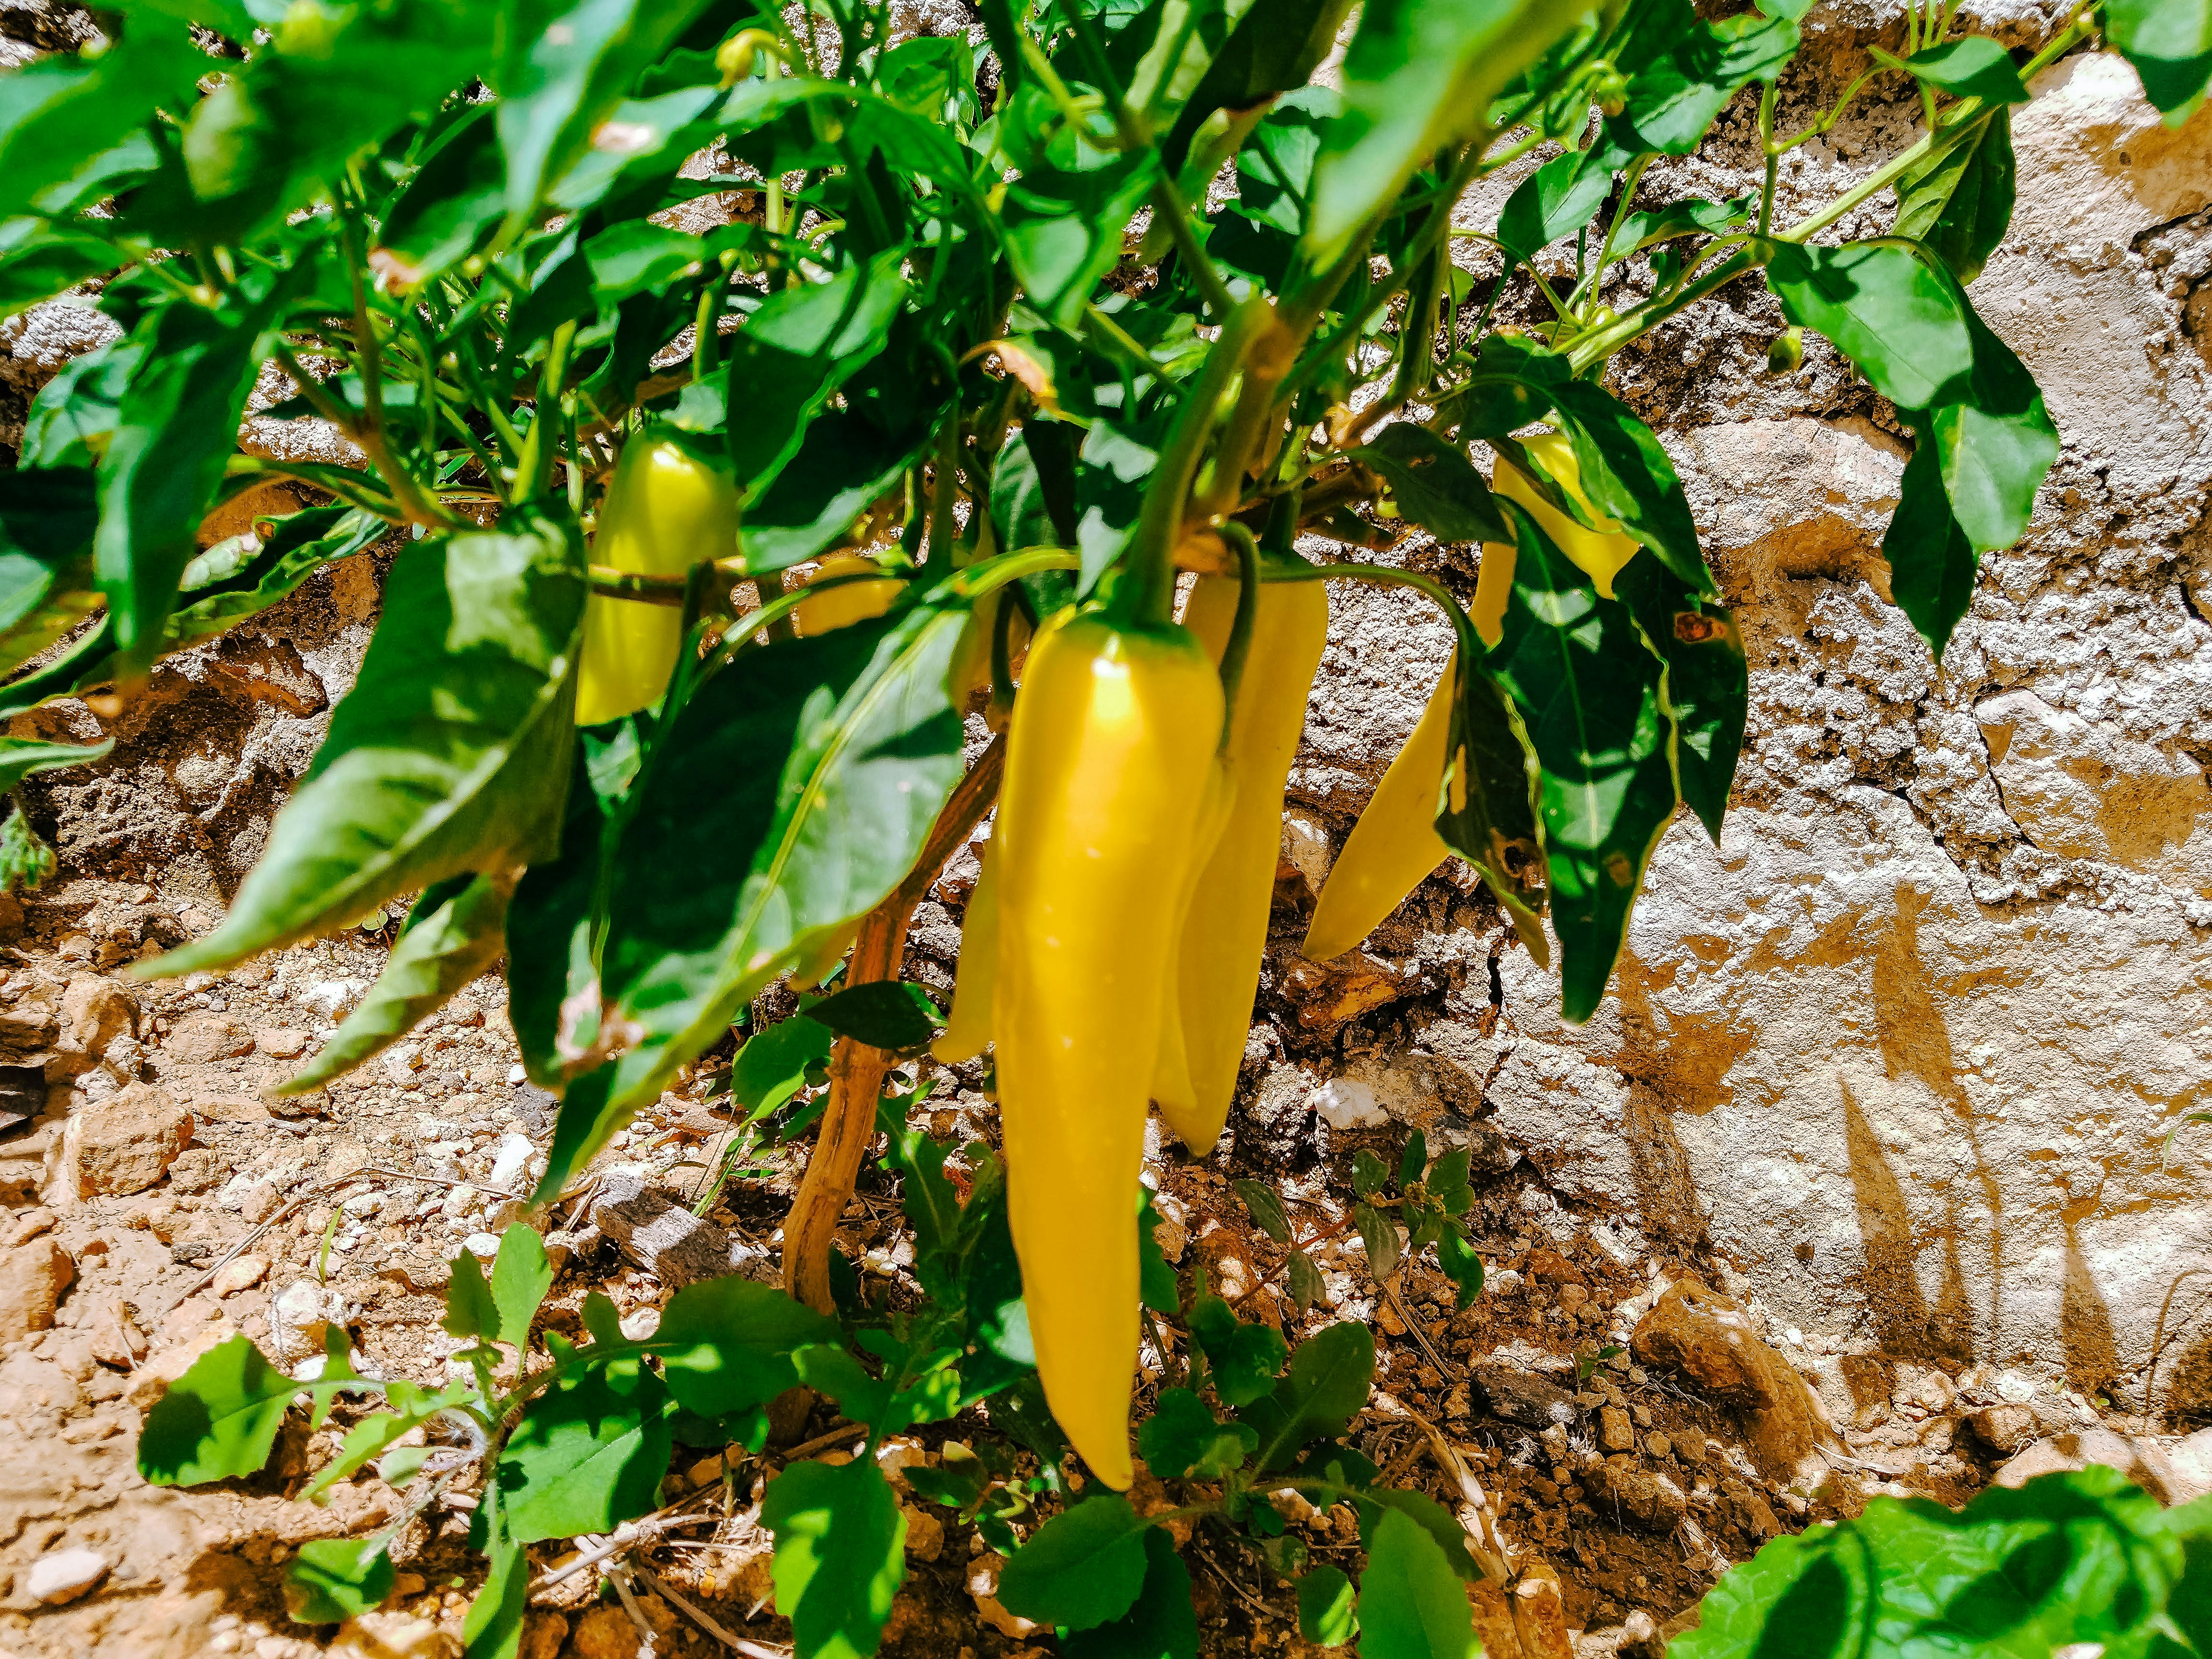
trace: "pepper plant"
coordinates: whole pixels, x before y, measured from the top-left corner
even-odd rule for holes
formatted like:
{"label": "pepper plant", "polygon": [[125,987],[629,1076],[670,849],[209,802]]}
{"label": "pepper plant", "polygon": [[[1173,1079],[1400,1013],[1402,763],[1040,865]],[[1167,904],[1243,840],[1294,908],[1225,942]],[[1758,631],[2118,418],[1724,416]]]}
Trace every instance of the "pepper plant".
{"label": "pepper plant", "polygon": [[[1801,131],[1779,119],[1807,0],[1706,18],[1675,0],[983,0],[979,38],[896,39],[888,3],[829,0],[789,13],[747,0],[124,0],[94,50],[16,71],[0,112],[0,303],[17,309],[77,286],[120,332],[40,392],[0,495],[0,714],[71,696],[114,720],[162,658],[275,605],[319,568],[394,539],[380,621],[356,682],[221,927],[143,970],[218,970],[418,895],[385,974],[297,1084],[357,1066],[502,957],[524,1064],[563,1099],[540,1198],[548,1200],[781,981],[843,988],[745,1046],[761,1089],[818,1063],[827,1085],[784,1264],[799,1304],[835,1310],[832,1243],[896,1053],[933,1042],[949,1064],[991,1047],[1004,1127],[1006,1215],[1044,1404],[1105,1485],[1132,1482],[1128,1423],[1144,1279],[1135,1187],[1148,1103],[1198,1152],[1223,1133],[1259,972],[1282,789],[1325,631],[1327,582],[1407,585],[1442,606],[1458,642],[1450,668],[1321,896],[1309,949],[1347,949],[1449,856],[1476,870],[1577,1022],[1599,1006],[1656,845],[1681,805],[1717,835],[1744,730],[1746,664],[1665,449],[1604,380],[1621,349],[1732,284],[1765,283],[1789,322],[1770,356],[1786,368],[1819,332],[1889,402],[1915,444],[1885,546],[1897,600],[1939,655],[1970,599],[1979,556],[2021,537],[2058,441],[2032,378],[1967,295],[2011,210],[2010,113],[2041,68],[2102,38],[2179,120],[2212,76],[2212,13],[2182,0],[2080,0],[2039,52],[2014,53],[1917,0],[1864,76]],[[1917,95],[1921,136],[1814,213],[1777,213],[1778,164],[1881,82]],[[910,912],[1001,793],[998,830],[970,909],[951,1025],[897,981]],[[1480,1271],[1439,1182],[1410,1166],[1361,1188],[1370,1258],[1434,1247],[1464,1288]],[[1661,200],[1652,164],[1692,153],[1738,100],[1754,118],[1762,173],[1732,200]],[[1378,558],[1411,528],[1483,550],[1474,592]],[[1370,1564],[1431,1588],[1450,1566],[1386,1515]],[[667,1355],[621,1355],[546,1387],[645,1390]],[[5,782],[107,751],[8,738]],[[252,434],[311,418],[341,445],[331,461]],[[1370,1650],[1405,1654],[1438,1625],[1367,1620]],[[8,877],[36,879],[43,863],[19,813],[4,832]],[[1470,190],[1524,172],[1494,223],[1465,222]],[[1837,243],[1839,222],[1893,198],[1887,232]],[[1496,251],[1500,274],[1478,282],[1455,256],[1464,241]],[[808,1654],[867,1645],[801,1621]],[[1001,734],[969,763],[968,716]]]}

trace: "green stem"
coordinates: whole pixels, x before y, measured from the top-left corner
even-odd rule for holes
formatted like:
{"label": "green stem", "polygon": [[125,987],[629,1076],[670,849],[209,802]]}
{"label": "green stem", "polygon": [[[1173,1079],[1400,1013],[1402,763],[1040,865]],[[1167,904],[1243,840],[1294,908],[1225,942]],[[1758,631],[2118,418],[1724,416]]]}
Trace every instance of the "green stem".
{"label": "green stem", "polygon": [[569,352],[578,326],[573,319],[559,325],[550,342],[541,378],[540,391],[516,465],[518,499],[530,499],[544,493],[550,487],[556,447],[550,433],[559,421],[559,402]]}
{"label": "green stem", "polygon": [[1261,562],[1255,540],[1248,527],[1232,520],[1222,524],[1218,532],[1237,553],[1240,582],[1237,603],[1219,666],[1225,709],[1219,746],[1222,754],[1228,753],[1243,673],[1249,656],[1258,605]]}
{"label": "green stem", "polygon": [[1142,504],[1136,533],[1127,557],[1135,580],[1131,600],[1134,615],[1144,622],[1164,623],[1171,617],[1175,580],[1175,549],[1182,530],[1184,509],[1201,453],[1212,434],[1215,412],[1261,331],[1273,321],[1273,310],[1263,298],[1255,296],[1231,313],[1191,390],[1185,396],[1166,447],[1161,454]]}
{"label": "green stem", "polygon": [[1426,594],[1443,609],[1454,628],[1463,663],[1478,663],[1487,652],[1460,601],[1445,586],[1432,579],[1411,571],[1362,563],[1310,565],[1288,561],[1273,561],[1261,566],[1261,580],[1271,582],[1348,579],[1381,586],[1408,587]]}

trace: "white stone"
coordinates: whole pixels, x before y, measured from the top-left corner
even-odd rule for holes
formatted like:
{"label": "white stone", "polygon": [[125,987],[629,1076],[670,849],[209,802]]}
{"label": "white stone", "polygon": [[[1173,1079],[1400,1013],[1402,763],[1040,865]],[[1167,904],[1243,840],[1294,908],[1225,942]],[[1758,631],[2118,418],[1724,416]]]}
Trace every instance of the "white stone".
{"label": "white stone", "polygon": [[500,1241],[495,1235],[487,1232],[475,1232],[468,1235],[463,1241],[463,1248],[480,1259],[489,1260],[496,1255]]}
{"label": "white stone", "polygon": [[1344,1130],[1382,1126],[1391,1120],[1376,1098],[1374,1090],[1366,1083],[1352,1078],[1340,1078],[1325,1082],[1313,1091],[1311,1104],[1322,1121],[1334,1129]]}
{"label": "white stone", "polygon": [[76,1547],[49,1553],[33,1564],[27,1575],[26,1588],[35,1601],[49,1605],[58,1605],[75,1600],[93,1588],[109,1571],[110,1565],[103,1555],[89,1548]]}
{"label": "white stone", "polygon": [[501,1138],[487,1182],[489,1187],[513,1191],[527,1169],[535,1149],[528,1136],[510,1132]]}

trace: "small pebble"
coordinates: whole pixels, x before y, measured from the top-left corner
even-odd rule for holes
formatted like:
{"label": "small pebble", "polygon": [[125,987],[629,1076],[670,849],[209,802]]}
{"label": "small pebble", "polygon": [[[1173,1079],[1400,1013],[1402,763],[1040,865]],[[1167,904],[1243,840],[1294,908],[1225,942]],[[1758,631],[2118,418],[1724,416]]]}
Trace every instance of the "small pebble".
{"label": "small pebble", "polygon": [[219,1298],[236,1294],[260,1282],[268,1272],[270,1264],[267,1257],[249,1254],[233,1260],[216,1275],[209,1288],[210,1293]]}
{"label": "small pebble", "polygon": [[28,1571],[27,1588],[35,1601],[49,1605],[60,1605],[75,1600],[95,1586],[109,1571],[109,1562],[97,1552],[80,1547],[53,1552],[42,1556]]}

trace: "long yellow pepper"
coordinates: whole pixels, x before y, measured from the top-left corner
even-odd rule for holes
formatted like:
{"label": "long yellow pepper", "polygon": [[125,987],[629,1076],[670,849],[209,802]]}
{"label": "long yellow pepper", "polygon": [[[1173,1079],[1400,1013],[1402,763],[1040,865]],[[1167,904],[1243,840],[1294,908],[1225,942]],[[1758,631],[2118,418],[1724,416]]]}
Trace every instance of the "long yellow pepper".
{"label": "long yellow pepper", "polygon": [[[902,580],[887,577],[875,580],[845,580],[799,602],[792,613],[794,628],[802,637],[817,637],[839,628],[883,616],[906,588]],[[878,574],[882,568],[875,561],[858,555],[842,555],[825,559],[806,581],[810,587],[830,579]]]}
{"label": "long yellow pepper", "polygon": [[[1225,1123],[1250,1027],[1281,843],[1284,789],[1303,728],[1311,684],[1327,641],[1328,611],[1325,587],[1319,580],[1263,584],[1227,740],[1228,817],[1195,885],[1182,927],[1177,967],[1176,1000],[1189,1091],[1181,1101],[1161,1093],[1158,1102],[1172,1130],[1200,1157],[1214,1146]],[[1241,588],[1236,578],[1200,578],[1185,608],[1186,622],[1217,661],[1225,649]]]}
{"label": "long yellow pepper", "polygon": [[1009,1211],[1041,1378],[1053,1415],[1103,1482],[1121,1490],[1133,1479],[1127,1428],[1140,1319],[1135,1184],[1141,1169],[1151,1059],[1158,1048],[1164,998],[1176,942],[1168,903],[1188,866],[1224,714],[1218,672],[1193,635],[1174,624],[1127,625],[1092,612],[1044,631],[1031,652],[1012,719],[1000,817],[998,967],[994,1020]]}
{"label": "long yellow pepper", "polygon": [[[1323,961],[1356,946],[1451,854],[1433,824],[1448,757],[1456,650],[1413,733],[1391,764],[1325,882],[1304,948],[1308,957]],[[1601,594],[1611,599],[1613,579],[1639,548],[1626,533],[1586,528],[1546,501],[1522,472],[1501,459],[1494,469],[1493,489],[1525,507],[1561,551],[1589,576]],[[1498,644],[1512,581],[1516,550],[1510,544],[1485,544],[1471,619],[1486,645]],[[1587,508],[1571,439],[1560,433],[1544,433],[1522,440],[1523,446],[1562,489]]]}
{"label": "long yellow pepper", "polygon": [[[737,550],[738,495],[732,477],[671,438],[640,434],[626,443],[597,520],[592,550],[593,562],[628,573],[661,575],[680,574],[695,563],[733,556]],[[595,726],[656,702],[664,693],[683,643],[683,618],[678,608],[594,594],[588,601],[579,675],[576,721]]]}
{"label": "long yellow pepper", "polygon": [[994,1008],[997,981],[999,912],[996,838],[983,853],[981,870],[969,899],[963,922],[954,993],[945,1027],[931,1045],[932,1054],[943,1064],[956,1065],[979,1055],[992,1040]]}

